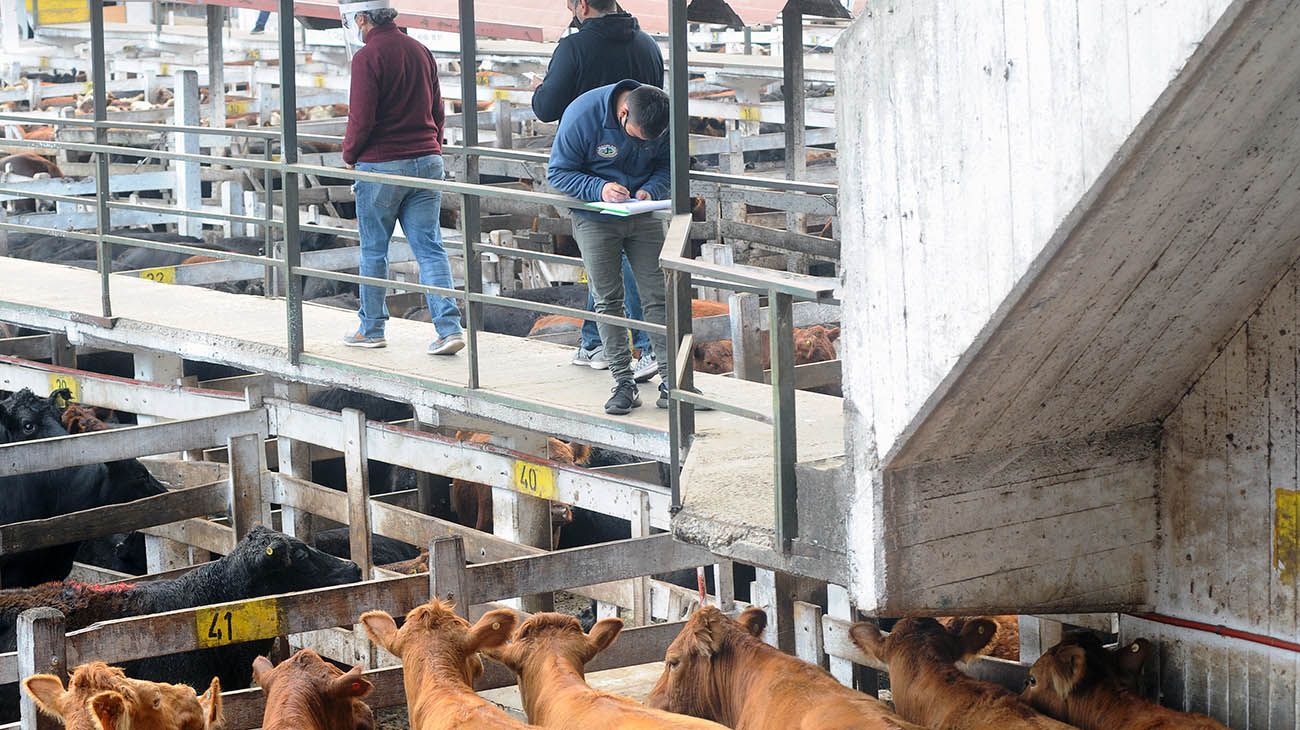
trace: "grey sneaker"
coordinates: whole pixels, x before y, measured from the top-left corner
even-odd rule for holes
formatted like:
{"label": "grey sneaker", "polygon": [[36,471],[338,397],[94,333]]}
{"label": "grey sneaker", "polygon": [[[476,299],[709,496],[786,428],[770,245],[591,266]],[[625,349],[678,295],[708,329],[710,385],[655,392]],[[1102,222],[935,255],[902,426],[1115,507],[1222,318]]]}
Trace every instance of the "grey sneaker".
{"label": "grey sneaker", "polygon": [[454,355],[466,346],[462,333],[458,332],[438,339],[431,343],[427,351],[431,355]]}
{"label": "grey sneaker", "polygon": [[359,330],[348,335],[343,338],[343,344],[350,347],[374,349],[375,348],[382,348],[386,346],[386,340],[383,336],[373,337],[364,336]]}
{"label": "grey sneaker", "polygon": [[653,353],[648,353],[632,364],[634,381],[638,383],[643,383],[648,381],[658,374],[658,363]]}
{"label": "grey sneaker", "polygon": [[608,362],[605,358],[605,353],[602,345],[590,350],[579,347],[571,360],[571,364],[581,366],[585,365],[593,369],[601,370],[608,369]]}

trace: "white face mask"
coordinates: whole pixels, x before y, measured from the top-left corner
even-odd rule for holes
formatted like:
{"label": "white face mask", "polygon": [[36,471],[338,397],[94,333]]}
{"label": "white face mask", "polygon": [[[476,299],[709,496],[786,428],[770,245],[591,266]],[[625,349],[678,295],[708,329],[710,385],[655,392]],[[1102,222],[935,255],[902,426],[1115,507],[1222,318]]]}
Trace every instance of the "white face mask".
{"label": "white face mask", "polygon": [[356,21],[356,14],[345,14],[342,19],[343,24],[342,28],[344,33],[345,48],[349,59],[361,48],[364,46],[364,36],[362,30],[358,25]]}

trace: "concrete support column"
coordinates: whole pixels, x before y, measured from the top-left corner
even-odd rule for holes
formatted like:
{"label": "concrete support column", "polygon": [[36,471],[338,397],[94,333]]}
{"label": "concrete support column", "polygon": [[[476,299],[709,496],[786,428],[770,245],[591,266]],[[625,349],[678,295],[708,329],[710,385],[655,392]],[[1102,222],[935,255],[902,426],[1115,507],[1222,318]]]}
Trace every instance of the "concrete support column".
{"label": "concrete support column", "polygon": [[[200,121],[199,89],[197,71],[187,70],[176,75],[175,100],[175,125],[198,126]],[[187,210],[197,211],[202,209],[202,195],[199,162],[176,161],[171,163],[176,173],[176,184],[174,195],[177,207]],[[175,134],[175,151],[190,154],[199,154],[199,134]],[[202,220],[189,216],[178,219],[177,229],[182,235],[201,236]]]}
{"label": "concrete support column", "polygon": [[[139,380],[169,384],[173,384],[183,378],[183,359],[177,356],[163,353],[137,352],[134,356],[134,377]],[[138,422],[142,425],[158,422],[157,418],[142,413],[138,418]]]}

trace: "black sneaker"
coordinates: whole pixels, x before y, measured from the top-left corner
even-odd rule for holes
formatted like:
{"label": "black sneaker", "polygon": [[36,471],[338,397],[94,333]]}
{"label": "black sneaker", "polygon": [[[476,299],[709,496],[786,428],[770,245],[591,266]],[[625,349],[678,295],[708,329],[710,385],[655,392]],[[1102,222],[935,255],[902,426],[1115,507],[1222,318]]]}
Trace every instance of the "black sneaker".
{"label": "black sneaker", "polygon": [[[667,384],[661,382],[659,386],[659,394],[656,403],[657,408],[667,409],[669,404],[668,389]],[[711,411],[714,409],[708,406],[695,404],[693,408],[697,411]],[[693,393],[702,395],[702,392],[697,388],[692,387],[685,390]]]}
{"label": "black sneaker", "polygon": [[624,415],[630,413],[631,409],[642,406],[636,383],[632,379],[618,381],[612,390],[613,395],[605,404],[604,409],[607,414],[618,415]]}

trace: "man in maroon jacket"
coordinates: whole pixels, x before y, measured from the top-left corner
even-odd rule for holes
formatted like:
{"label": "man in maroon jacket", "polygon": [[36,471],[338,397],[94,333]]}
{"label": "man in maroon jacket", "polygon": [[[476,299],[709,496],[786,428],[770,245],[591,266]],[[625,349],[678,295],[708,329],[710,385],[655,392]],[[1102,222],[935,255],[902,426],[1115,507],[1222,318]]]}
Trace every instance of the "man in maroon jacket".
{"label": "man in maroon jacket", "polygon": [[[348,124],[343,145],[343,162],[357,170],[440,180],[445,176],[441,148],[444,114],[436,66],[430,51],[392,23],[397,14],[384,0],[364,0],[339,5],[350,46],[362,46],[353,54]],[[453,288],[450,266],[442,241],[439,219],[441,192],[372,182],[356,181],[354,187],[360,238],[360,275],[387,279],[389,241],[399,220],[418,263],[420,284]],[[384,287],[361,285],[360,290],[360,327],[343,339],[347,346],[370,348],[385,347],[384,329],[388,315]],[[453,355],[465,346],[456,299],[428,293],[426,299],[438,336],[427,351],[434,355]]]}

